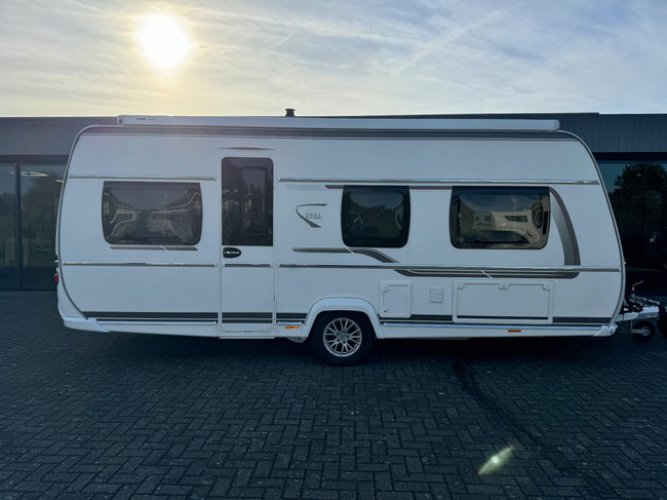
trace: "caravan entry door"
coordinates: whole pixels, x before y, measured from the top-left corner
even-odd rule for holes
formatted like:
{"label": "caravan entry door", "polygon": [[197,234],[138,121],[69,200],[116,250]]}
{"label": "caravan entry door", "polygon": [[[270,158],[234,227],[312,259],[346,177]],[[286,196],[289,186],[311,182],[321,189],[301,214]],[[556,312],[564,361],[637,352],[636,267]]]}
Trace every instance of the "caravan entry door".
{"label": "caravan entry door", "polygon": [[273,219],[273,161],[269,158],[245,157],[227,157],[222,160],[221,173],[222,207],[221,297],[221,326],[224,333],[252,332],[259,333],[272,329],[275,313],[274,284]]}

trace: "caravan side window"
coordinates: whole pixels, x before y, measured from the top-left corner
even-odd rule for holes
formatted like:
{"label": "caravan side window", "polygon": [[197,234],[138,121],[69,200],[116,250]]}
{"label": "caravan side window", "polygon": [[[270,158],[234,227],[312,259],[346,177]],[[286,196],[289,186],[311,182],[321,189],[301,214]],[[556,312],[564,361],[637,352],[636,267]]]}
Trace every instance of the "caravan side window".
{"label": "caravan side window", "polygon": [[200,241],[202,225],[202,212],[201,191],[198,183],[138,182],[104,182],[102,204],[102,224],[105,240],[112,244],[169,245],[194,245]]}
{"label": "caravan side window", "polygon": [[222,159],[222,239],[223,245],[271,246],[273,241],[273,161],[268,158],[235,158],[230,157]]}
{"label": "caravan side window", "polygon": [[407,242],[409,230],[410,214],[409,191],[407,187],[381,187],[349,186],[344,188],[343,193],[341,219],[343,242],[350,247],[403,247]]}
{"label": "caravan side window", "polygon": [[548,187],[454,187],[452,193],[450,211],[450,231],[452,244],[458,248],[496,248],[539,249],[545,246],[548,238],[550,205]]}

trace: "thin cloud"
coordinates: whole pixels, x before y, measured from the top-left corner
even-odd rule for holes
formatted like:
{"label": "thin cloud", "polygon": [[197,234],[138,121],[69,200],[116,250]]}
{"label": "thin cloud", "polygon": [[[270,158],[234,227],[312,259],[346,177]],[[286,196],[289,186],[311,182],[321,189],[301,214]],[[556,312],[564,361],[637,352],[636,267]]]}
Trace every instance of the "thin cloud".
{"label": "thin cloud", "polygon": [[[0,33],[0,65],[2,69],[0,115],[85,115],[139,113],[193,114],[279,114],[284,106],[296,107],[299,114],[357,114],[597,111],[606,112],[664,112],[667,100],[662,84],[667,78],[666,31],[667,3],[657,0],[634,1],[546,2],[511,0],[506,2],[447,0],[304,2],[281,3],[257,0],[229,3],[202,1],[181,5],[110,0],[106,2],[1,0],[0,11],[4,26]],[[157,74],[142,57],[134,33],[143,14],[167,10],[183,19],[195,45],[187,62],[172,74]]]}

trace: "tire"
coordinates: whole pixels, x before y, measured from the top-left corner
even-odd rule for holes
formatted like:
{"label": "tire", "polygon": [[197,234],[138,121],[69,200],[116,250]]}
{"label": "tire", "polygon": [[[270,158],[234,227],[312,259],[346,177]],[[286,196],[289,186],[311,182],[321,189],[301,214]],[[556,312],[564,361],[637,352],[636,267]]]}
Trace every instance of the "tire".
{"label": "tire", "polygon": [[317,319],[311,331],[309,339],[315,355],[324,362],[330,365],[339,366],[352,365],[361,361],[369,352],[375,339],[374,332],[369,320],[364,314],[342,311],[341,312],[323,313]]}

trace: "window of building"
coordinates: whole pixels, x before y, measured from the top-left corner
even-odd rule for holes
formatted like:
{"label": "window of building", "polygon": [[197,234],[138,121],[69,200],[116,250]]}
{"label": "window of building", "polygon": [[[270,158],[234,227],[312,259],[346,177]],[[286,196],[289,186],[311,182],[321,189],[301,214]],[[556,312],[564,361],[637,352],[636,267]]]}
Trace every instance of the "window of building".
{"label": "window of building", "polygon": [[21,255],[23,268],[21,272],[22,288],[42,288],[52,280],[55,257],[55,231],[60,193],[63,183],[64,165],[53,165],[34,163],[21,163],[20,167],[21,217]]}
{"label": "window of building", "polygon": [[39,163],[27,162],[15,163],[5,162],[0,164],[0,289],[20,288],[25,289],[50,289],[55,286],[52,279],[55,266],[55,232],[59,199],[65,168],[63,163],[47,162]]}
{"label": "window of building", "polygon": [[539,249],[545,246],[548,238],[549,216],[549,193],[547,188],[535,187],[454,187],[452,194],[450,212],[450,231],[452,244],[458,248],[506,248]]}
{"label": "window of building", "polygon": [[222,223],[223,245],[252,246],[271,246],[273,242],[273,165],[272,159],[264,158],[230,158],[222,159]]}
{"label": "window of building", "polygon": [[166,245],[194,245],[200,241],[202,226],[202,212],[201,191],[198,183],[133,182],[104,182],[102,213],[104,237],[108,243],[115,244]]}
{"label": "window of building", "polygon": [[0,289],[15,288],[18,284],[19,246],[17,242],[16,225],[16,204],[17,168],[14,163],[0,163]]}
{"label": "window of building", "polygon": [[342,225],[342,234],[344,243],[351,247],[401,247],[405,245],[408,238],[410,218],[410,212],[409,191],[407,187],[378,187],[350,186],[344,188],[343,192],[341,221]]}
{"label": "window of building", "polygon": [[633,161],[600,161],[599,164],[604,183],[607,189],[620,234],[626,263],[629,269],[635,268],[659,270],[664,272],[667,267],[667,161]]}

